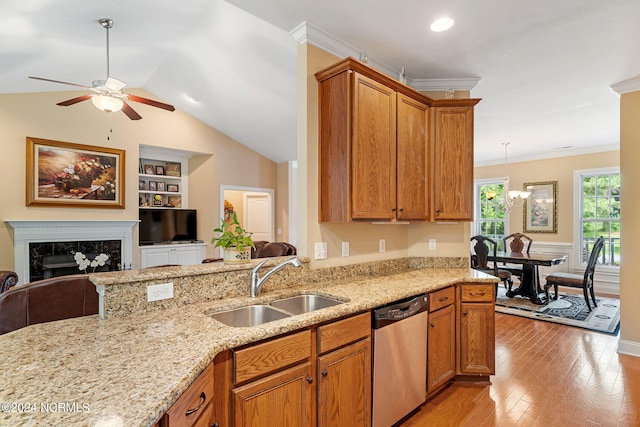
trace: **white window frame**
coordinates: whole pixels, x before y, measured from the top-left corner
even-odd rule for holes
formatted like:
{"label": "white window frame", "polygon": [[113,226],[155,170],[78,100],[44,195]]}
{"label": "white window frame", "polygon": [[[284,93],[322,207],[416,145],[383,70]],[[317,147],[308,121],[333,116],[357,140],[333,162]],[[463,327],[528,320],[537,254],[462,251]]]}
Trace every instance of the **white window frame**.
{"label": "white window frame", "polygon": [[[505,178],[504,176],[500,176],[502,177],[480,179],[474,180],[474,220],[471,224],[471,236],[479,235],[478,229],[480,219],[481,221],[480,215],[481,209],[479,196],[481,187],[488,184],[504,184]],[[510,222],[510,212],[506,211],[505,214],[505,224],[504,228],[505,232],[505,236],[509,236],[510,232],[509,226]]]}
{"label": "white window frame", "polygon": [[[573,255],[575,262],[574,268],[583,272],[586,267],[586,263],[580,262],[582,249],[581,240],[582,214],[582,176],[586,175],[609,174],[615,173],[620,174],[620,167],[617,166],[613,167],[608,167],[578,170],[574,170],[574,206]],[[597,271],[616,274],[620,273],[620,266],[608,265],[601,265],[599,264],[596,269]]]}

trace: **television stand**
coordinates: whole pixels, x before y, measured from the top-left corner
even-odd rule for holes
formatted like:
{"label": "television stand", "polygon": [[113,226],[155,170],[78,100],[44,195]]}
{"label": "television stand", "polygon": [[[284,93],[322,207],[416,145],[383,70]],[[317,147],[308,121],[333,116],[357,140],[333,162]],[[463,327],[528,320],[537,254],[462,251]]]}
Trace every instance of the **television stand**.
{"label": "television stand", "polygon": [[141,268],[145,268],[162,265],[172,264],[187,265],[200,264],[206,256],[206,244],[201,241],[195,243],[192,241],[186,241],[182,242],[172,242],[167,244],[139,246],[141,257]]}

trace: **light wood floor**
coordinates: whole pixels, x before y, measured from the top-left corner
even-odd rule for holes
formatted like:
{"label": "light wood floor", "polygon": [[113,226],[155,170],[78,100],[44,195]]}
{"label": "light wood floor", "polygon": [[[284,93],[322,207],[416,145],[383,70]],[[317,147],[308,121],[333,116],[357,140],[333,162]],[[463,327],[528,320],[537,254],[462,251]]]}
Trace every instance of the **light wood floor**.
{"label": "light wood floor", "polygon": [[455,383],[420,408],[402,427],[431,426],[531,426],[540,427],[595,426],[640,426],[640,358],[616,354],[618,337],[551,323],[496,313],[496,375],[491,377],[491,385],[482,385]]}

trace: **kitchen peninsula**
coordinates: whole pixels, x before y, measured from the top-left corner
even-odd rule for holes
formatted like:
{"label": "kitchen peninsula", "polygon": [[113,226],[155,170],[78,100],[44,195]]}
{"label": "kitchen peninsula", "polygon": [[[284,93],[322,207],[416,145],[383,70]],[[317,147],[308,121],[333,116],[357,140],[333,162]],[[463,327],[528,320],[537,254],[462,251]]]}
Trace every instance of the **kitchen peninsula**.
{"label": "kitchen peninsula", "polygon": [[[0,400],[3,404],[0,420],[1,425],[132,426],[148,426],[157,423],[201,373],[221,354],[231,349],[304,330],[329,322],[368,312],[374,308],[402,298],[454,287],[461,296],[463,288],[493,289],[496,278],[464,267],[464,259],[448,264],[434,258],[411,258],[363,264],[335,269],[286,269],[271,279],[259,298],[248,298],[248,278],[253,262],[246,267],[201,265],[99,274],[90,277],[106,294],[121,283],[162,283],[192,278],[195,295],[208,295],[200,301],[164,308],[162,302],[129,304],[140,308],[137,312],[115,311],[105,319],[93,316],[35,325],[0,336]],[[344,302],[340,305],[247,328],[228,327],[212,319],[207,313],[254,303],[267,303],[275,299],[304,292],[330,295]],[[220,377],[213,378],[216,392],[212,400],[226,398],[217,394]],[[182,288],[177,287],[175,299],[181,301]],[[233,274],[245,281],[232,283]],[[145,311],[144,304],[154,308]]]}

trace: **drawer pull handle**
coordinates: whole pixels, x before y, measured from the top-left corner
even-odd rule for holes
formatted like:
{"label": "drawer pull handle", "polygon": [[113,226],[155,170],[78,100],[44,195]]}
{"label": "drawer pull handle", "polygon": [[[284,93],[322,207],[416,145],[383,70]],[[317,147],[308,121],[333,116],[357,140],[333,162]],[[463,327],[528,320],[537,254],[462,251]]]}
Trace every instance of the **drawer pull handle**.
{"label": "drawer pull handle", "polygon": [[205,392],[201,392],[200,397],[201,401],[197,407],[190,409],[188,409],[185,413],[186,416],[190,415],[200,410],[201,408],[204,404],[206,400],[206,396]]}
{"label": "drawer pull handle", "polygon": [[430,323],[430,327],[433,328],[436,326],[432,323]]}
{"label": "drawer pull handle", "polygon": [[312,384],[313,382],[313,378],[311,377],[307,377],[306,379],[309,384]]}
{"label": "drawer pull handle", "polygon": [[467,312],[465,311],[462,312],[463,316],[467,316]]}
{"label": "drawer pull handle", "polygon": [[442,297],[439,299],[439,303],[440,302],[442,303],[447,301],[448,299],[448,297]]}
{"label": "drawer pull handle", "polygon": [[327,377],[328,373],[326,370],[323,370],[321,373],[321,374],[323,377]]}

